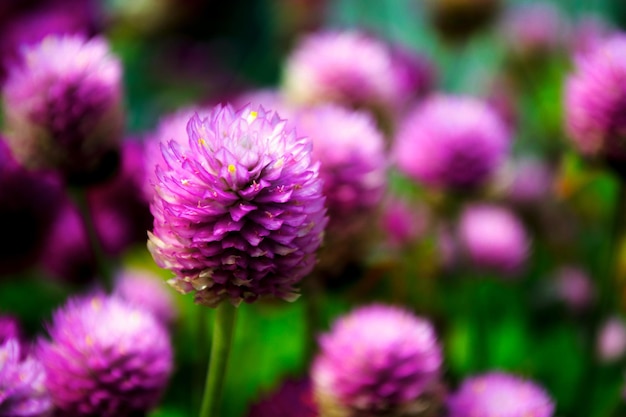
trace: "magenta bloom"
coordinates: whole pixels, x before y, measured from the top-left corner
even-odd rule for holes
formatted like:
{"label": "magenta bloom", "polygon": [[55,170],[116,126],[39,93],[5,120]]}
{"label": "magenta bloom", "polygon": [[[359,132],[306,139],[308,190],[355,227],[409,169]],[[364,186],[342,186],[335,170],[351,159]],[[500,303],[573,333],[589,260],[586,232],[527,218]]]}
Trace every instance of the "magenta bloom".
{"label": "magenta bloom", "polygon": [[399,199],[395,199],[388,202],[385,206],[381,218],[381,229],[385,232],[388,242],[392,247],[396,248],[408,245],[419,237],[423,235],[427,228],[429,217],[425,207],[419,206],[413,206],[407,201]]}
{"label": "magenta bloom", "polygon": [[315,252],[320,245],[326,221],[321,181],[318,177],[319,164],[312,161],[310,140],[297,137],[295,132],[284,129],[286,122],[273,113],[260,108],[254,111],[247,107],[236,112],[231,106],[216,106],[204,119],[195,114],[189,122],[187,144],[171,140],[161,145],[166,164],[157,166],[158,182],[155,186],[156,194],[151,207],[155,219],[153,232],[149,234],[148,247],[158,265],[171,270],[176,276],[169,283],[183,293],[194,292],[197,303],[213,306],[226,299],[237,305],[241,300],[251,302],[260,296],[271,295],[291,301],[296,297],[296,285],[315,265]]}
{"label": "magenta bloom", "polygon": [[508,130],[496,113],[487,105],[479,100],[467,97],[457,97],[440,95],[428,99],[408,116],[398,131],[394,151],[394,156],[398,167],[402,172],[416,180],[431,186],[458,189],[483,185],[503,161],[508,151],[510,142]]}
{"label": "magenta bloom", "polygon": [[0,139],[0,228],[7,237],[0,242],[0,275],[16,273],[34,264],[41,253],[59,207],[62,194],[60,184],[48,175],[27,171],[15,161],[2,137]]}
{"label": "magenta bloom", "polygon": [[530,242],[522,222],[510,211],[501,207],[483,204],[485,205],[473,205],[466,208],[463,212],[459,221],[458,232],[460,243],[470,262],[477,267],[494,270],[503,273],[513,273],[518,271],[524,264],[528,256]]}
{"label": "magenta bloom", "polygon": [[456,393],[450,397],[447,403],[450,417],[491,417],[495,416],[518,417],[553,417],[554,403],[543,389],[534,383],[509,374],[497,372],[492,372],[466,379]]}
{"label": "magenta bloom", "polygon": [[298,132],[310,137],[313,143],[313,158],[320,162],[320,175],[324,184],[323,189],[328,209],[330,231],[337,229],[345,233],[347,223],[360,215],[370,212],[381,202],[386,183],[386,161],[383,135],[378,129],[374,120],[367,112],[349,110],[332,104],[329,104],[303,111],[297,121]]}
{"label": "magenta bloom", "polygon": [[4,104],[5,118],[10,144],[18,159],[30,167],[45,167],[58,169],[71,180],[84,183],[87,174],[94,176],[114,165],[115,157],[123,126],[121,78],[121,66],[118,60],[112,56],[105,41],[99,38],[87,40],[79,36],[49,36],[39,43],[24,49],[21,62],[11,68],[4,89]]}
{"label": "magenta bloom", "polygon": [[130,269],[117,274],[114,294],[118,296],[130,304],[145,309],[154,315],[157,319],[163,323],[168,324],[172,323],[177,313],[169,288],[159,277],[146,270],[136,270]]}
{"label": "magenta bloom", "polygon": [[353,106],[380,106],[387,107],[394,104],[396,89],[392,56],[386,45],[371,37],[359,32],[349,31],[340,32],[327,31],[310,34],[301,41],[288,59],[284,73],[284,93],[289,100],[299,104],[312,104],[331,101]]}
{"label": "magenta bloom", "polygon": [[255,403],[250,409],[247,417],[319,417],[317,407],[314,401],[311,388],[311,384],[309,380],[292,380],[290,379],[283,382],[277,391]]}
{"label": "magenta bloom", "polygon": [[546,199],[550,194],[553,182],[553,174],[546,162],[534,157],[529,156],[525,156],[516,159],[507,164],[496,180],[497,185],[505,196],[513,202],[522,205],[530,205],[540,203]]}
{"label": "magenta bloom", "polygon": [[584,309],[590,305],[594,297],[594,287],[590,278],[586,272],[579,267],[571,266],[563,266],[557,270],[554,279],[556,296],[566,304],[571,309],[575,311],[579,311]]}
{"label": "magenta bloom", "polygon": [[118,298],[94,295],[88,297],[73,299],[55,313],[49,331],[52,341],[41,341],[39,348],[39,357],[46,371],[46,384],[55,406],[64,416],[115,417],[131,416],[148,412],[157,404],[169,378],[172,368],[172,349],[168,334],[162,325],[148,312],[130,305]]}
{"label": "magenta bloom", "polygon": [[[320,337],[320,352],[314,361],[311,374],[315,396],[322,415],[374,415],[402,415],[401,411],[413,407],[429,407],[427,395],[437,388],[442,361],[442,353],[433,328],[429,322],[397,307],[377,305],[360,308],[341,318],[332,325],[330,332]],[[344,411],[333,414],[334,409]]]}
{"label": "magenta bloom", "polygon": [[601,360],[605,362],[614,362],[623,357],[626,352],[626,324],[623,319],[616,317],[611,317],[603,323],[597,342],[597,353]]}
{"label": "magenta bloom", "polygon": [[45,375],[43,366],[35,359],[29,356],[25,358],[21,351],[20,342],[16,339],[11,338],[0,344],[0,416],[7,417],[43,417],[48,415],[51,410],[51,401],[44,385]]}
{"label": "magenta bloom", "polygon": [[21,340],[21,332],[18,320],[14,317],[9,315],[0,315],[0,344],[4,344],[6,342],[10,339],[14,339]]}
{"label": "magenta bloom", "polygon": [[601,43],[592,51],[577,60],[575,72],[569,76],[566,86],[565,99],[566,126],[570,137],[580,152],[587,155],[597,155],[620,160],[626,158],[626,151],[623,144],[626,131],[626,36],[620,35]]}

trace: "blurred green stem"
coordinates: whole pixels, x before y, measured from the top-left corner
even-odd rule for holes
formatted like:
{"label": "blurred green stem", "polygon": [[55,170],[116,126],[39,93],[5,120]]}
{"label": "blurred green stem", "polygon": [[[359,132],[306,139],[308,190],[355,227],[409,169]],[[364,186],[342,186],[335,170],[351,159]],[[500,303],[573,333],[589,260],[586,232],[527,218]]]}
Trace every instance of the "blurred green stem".
{"label": "blurred green stem", "polygon": [[201,409],[200,413],[200,417],[219,417],[219,408],[221,400],[221,394],[225,379],[227,366],[235,325],[236,313],[237,311],[235,307],[227,301],[224,301],[216,308],[210,358]]}
{"label": "blurred green stem", "polygon": [[106,291],[109,292],[113,289],[113,275],[108,261],[102,247],[95,225],[94,219],[89,208],[86,190],[83,188],[77,188],[72,190],[71,194],[80,214],[81,219],[83,223],[84,229],[87,234],[90,247],[95,258],[99,274]]}

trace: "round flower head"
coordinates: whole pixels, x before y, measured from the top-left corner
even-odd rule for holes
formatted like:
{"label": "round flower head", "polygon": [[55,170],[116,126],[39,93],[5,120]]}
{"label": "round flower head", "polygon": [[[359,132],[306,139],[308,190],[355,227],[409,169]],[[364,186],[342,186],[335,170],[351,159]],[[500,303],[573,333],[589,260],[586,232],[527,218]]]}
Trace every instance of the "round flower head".
{"label": "round flower head", "polygon": [[394,248],[399,248],[415,241],[426,232],[429,221],[429,216],[425,207],[421,205],[411,205],[411,203],[402,199],[396,198],[387,202],[381,217],[380,225],[385,234],[390,246]]}
{"label": "round flower head", "polygon": [[525,156],[512,161],[506,165],[496,179],[496,186],[503,195],[513,202],[522,205],[531,205],[543,201],[550,194],[553,179],[553,175],[547,163],[540,159],[529,156]]}
{"label": "round flower head", "polygon": [[577,59],[575,72],[569,76],[566,84],[565,99],[566,126],[570,137],[580,152],[587,155],[596,155],[619,160],[626,158],[626,150],[623,144],[626,133],[626,67],[626,35],[619,35],[601,43],[592,51]]}
{"label": "round flower head", "polygon": [[555,295],[562,301],[572,310],[577,311],[585,310],[593,301],[595,290],[592,281],[587,273],[581,268],[573,266],[563,266],[557,270],[554,279]]}
{"label": "round flower head", "polygon": [[510,141],[508,130],[495,112],[486,104],[474,98],[438,95],[429,99],[407,116],[396,137],[394,156],[399,169],[416,180],[432,186],[453,188],[476,187],[484,184],[504,159],[508,150]]}
{"label": "round flower head", "polygon": [[169,283],[183,293],[195,292],[196,302],[214,307],[224,299],[236,304],[244,300],[250,302],[260,296],[271,295],[290,300],[296,297],[295,284],[313,269],[315,261],[315,252],[320,245],[326,221],[321,181],[318,177],[319,164],[312,161],[310,140],[297,137],[295,131],[285,129],[286,122],[273,112],[267,112],[262,107],[255,111],[247,107],[236,112],[231,106],[219,106],[209,112],[205,119],[195,114],[189,122],[187,144],[171,140],[161,145],[166,164],[157,166],[158,183],[154,185],[156,194],[151,205],[155,228],[149,235],[148,247],[158,265],[171,270],[176,276]]}
{"label": "round flower head", "polygon": [[10,339],[14,339],[21,340],[21,332],[20,328],[19,323],[15,317],[8,315],[0,315],[0,344],[3,344]]}
{"label": "round flower head", "polygon": [[115,166],[117,146],[123,125],[121,81],[121,67],[119,61],[112,56],[105,41],[99,38],[87,40],[79,36],[48,36],[38,44],[25,48],[20,63],[11,68],[4,89],[4,109],[10,144],[19,160],[31,167],[42,167],[59,169],[70,181],[84,182],[106,174]]}
{"label": "round flower head", "polygon": [[257,402],[251,408],[248,417],[319,417],[313,398],[310,381],[308,380],[287,380],[281,385],[277,391]]}
{"label": "round flower head", "polygon": [[163,323],[169,324],[173,321],[176,315],[176,308],[172,299],[169,287],[155,275],[147,271],[137,270],[126,270],[118,274],[114,290],[114,294],[118,296],[134,306],[140,307],[150,312]]}
{"label": "round flower head", "polygon": [[554,403],[543,389],[532,382],[512,375],[497,372],[493,372],[466,379],[456,393],[449,398],[447,404],[449,412],[449,417],[491,417],[495,416],[510,417],[553,417]]}
{"label": "round flower head", "polygon": [[303,39],[288,59],[284,74],[284,89],[287,99],[299,104],[312,104],[331,101],[353,106],[388,106],[394,103],[395,81],[393,77],[394,69],[391,54],[384,44],[362,33],[353,31],[336,32],[328,31],[311,34]]}
{"label": "round flower head", "polygon": [[49,331],[52,341],[41,341],[38,349],[39,357],[46,371],[46,385],[56,408],[65,416],[122,417],[146,413],[156,405],[165,387],[172,369],[172,349],[168,335],[163,326],[147,311],[132,306],[118,298],[94,295],[88,297],[72,299],[62,308],[55,312]]}
{"label": "round flower head", "polygon": [[458,229],[460,244],[471,263],[480,268],[490,269],[503,273],[515,273],[522,267],[528,256],[529,248],[529,240],[524,227],[520,220],[510,211],[504,208],[488,205],[474,205],[466,208],[461,215]]}
{"label": "round flower head", "polygon": [[322,416],[380,415],[385,416],[402,415],[403,410],[424,410],[435,406],[429,396],[438,385],[440,368],[442,363],[442,353],[433,328],[428,321],[414,316],[409,312],[397,307],[373,305],[358,309],[334,323],[329,333],[320,336],[320,352],[314,361],[311,373],[314,393]]}
{"label": "round flower head", "polygon": [[47,416],[51,410],[51,402],[44,385],[45,373],[43,366],[33,357],[24,357],[19,340],[11,338],[0,344],[0,416],[13,417],[40,417]]}
{"label": "round flower head", "polygon": [[620,317],[611,317],[605,322],[600,330],[599,336],[597,342],[597,353],[601,360],[605,362],[614,362],[623,357],[626,352],[626,323]]}

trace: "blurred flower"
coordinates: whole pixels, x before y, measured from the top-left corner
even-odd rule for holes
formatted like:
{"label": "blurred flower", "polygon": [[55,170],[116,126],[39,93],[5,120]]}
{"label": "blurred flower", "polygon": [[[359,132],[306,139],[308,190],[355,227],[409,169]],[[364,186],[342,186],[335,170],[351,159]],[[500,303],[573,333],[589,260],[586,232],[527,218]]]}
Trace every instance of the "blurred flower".
{"label": "blurred flower", "polygon": [[81,183],[99,180],[115,167],[117,146],[123,126],[121,79],[121,66],[119,61],[112,56],[104,39],[98,38],[87,40],[79,36],[49,36],[40,43],[24,49],[21,63],[10,68],[9,75],[4,87],[4,110],[9,142],[18,159],[30,167],[37,168],[41,167],[58,169],[71,182]]}
{"label": "blurred flower", "polygon": [[519,271],[528,258],[530,242],[523,224],[512,212],[505,208],[486,204],[475,204],[465,208],[460,217],[458,228],[458,236],[462,249],[472,264],[480,268],[492,269],[501,273],[513,273]]}
{"label": "blurred flower", "polygon": [[133,269],[128,269],[119,273],[116,278],[116,282],[114,290],[114,294],[134,306],[142,308],[150,312],[161,322],[167,324],[171,324],[175,318],[177,311],[168,288],[159,277],[145,270]]}
{"label": "blurred flower", "polygon": [[560,11],[552,2],[538,2],[531,4],[527,4],[515,7],[507,13],[502,25],[503,37],[508,47],[508,51],[514,60],[532,61],[546,57],[564,47],[567,36],[568,28],[565,20]]}
{"label": "blurred flower", "polygon": [[626,90],[624,82],[626,78],[626,35],[620,35],[603,42],[587,54],[578,58],[575,71],[567,80],[565,95],[566,128],[574,144],[582,154],[603,156],[612,160],[623,160],[626,156],[623,141],[626,131]]}
{"label": "blurred flower", "polygon": [[14,317],[9,315],[0,315],[0,344],[4,344],[6,342],[11,339],[21,340],[21,333],[19,324],[18,320]]}
{"label": "blurred flower", "polygon": [[515,203],[523,205],[530,205],[539,203],[545,200],[550,194],[552,188],[553,178],[553,174],[547,164],[543,161],[535,157],[529,156],[523,156],[516,159],[507,164],[496,179],[496,187],[510,200]]}
{"label": "blurred flower", "polygon": [[0,228],[6,236],[0,243],[0,275],[11,274],[18,272],[32,265],[40,255],[44,247],[46,239],[59,208],[62,194],[60,184],[47,174],[28,172],[14,160],[4,140],[0,136]]}
{"label": "blurred flower", "polygon": [[409,202],[399,198],[395,198],[385,203],[383,208],[383,212],[381,216],[381,227],[386,236],[388,242],[392,247],[396,248],[408,245],[426,232],[429,217],[425,207],[421,206],[411,205]]}
{"label": "blurred flower", "polygon": [[605,362],[613,362],[623,357],[626,352],[626,323],[620,317],[611,317],[601,327],[597,342],[597,351],[601,360]]}
{"label": "blurred flower", "polygon": [[318,417],[317,407],[314,402],[311,390],[311,385],[309,379],[293,380],[290,379],[283,382],[277,391],[256,402],[250,409],[247,417]]}
{"label": "blurred flower", "polygon": [[51,410],[51,402],[44,385],[45,372],[41,364],[34,358],[29,356],[25,358],[21,351],[21,344],[17,339],[9,338],[0,344],[0,415],[8,417],[40,417],[47,416]]}
{"label": "blurred flower", "polygon": [[510,140],[508,130],[495,112],[483,102],[469,97],[459,97],[439,95],[428,99],[408,115],[398,132],[393,153],[399,169],[409,176],[428,185],[458,189],[482,186],[503,161],[509,148]]}
{"label": "blurred flower", "polygon": [[128,139],[122,143],[120,167],[115,176],[106,181],[91,187],[87,190],[88,203],[94,219],[96,230],[100,238],[103,249],[108,255],[118,256],[134,244],[140,243],[145,244],[147,230],[151,227],[153,218],[149,210],[149,201],[143,193],[146,176],[144,160],[144,152],[142,144],[132,139]]}
{"label": "blurred flower", "polygon": [[594,297],[594,288],[591,280],[586,272],[579,267],[571,266],[563,266],[557,270],[554,277],[557,297],[567,304],[566,305],[575,311],[579,311],[585,309],[592,301]]}
{"label": "blurred flower", "polygon": [[426,3],[428,7],[428,11],[433,25],[443,38],[454,41],[463,41],[476,32],[484,28],[496,17],[500,10],[502,4],[502,0],[428,0]]}
{"label": "blurred flower", "polygon": [[311,373],[314,393],[322,416],[349,415],[408,415],[401,413],[410,410],[416,412],[437,408],[436,400],[432,395],[438,386],[439,374],[443,358],[433,327],[429,322],[398,307],[379,305],[373,305],[357,309],[335,322],[328,333],[320,337],[320,352],[314,361]]}
{"label": "blurred flower", "polygon": [[575,56],[583,56],[593,51],[603,42],[615,34],[615,30],[611,28],[608,22],[597,16],[592,15],[583,16],[575,25],[570,42],[570,48]]}
{"label": "blurred flower", "polygon": [[402,112],[415,98],[422,98],[434,90],[436,82],[436,71],[433,63],[424,56],[399,45],[393,45],[390,51],[392,62],[393,72],[392,74],[395,86],[396,103],[392,104],[396,110]]}
{"label": "blurred flower", "polygon": [[447,403],[450,417],[490,417],[495,416],[518,417],[553,417],[554,404],[543,388],[528,380],[524,380],[516,376],[498,372],[491,372],[477,376],[468,378],[463,383],[458,391],[449,398]]}
{"label": "blurred flower", "polygon": [[386,45],[374,38],[359,32],[350,31],[338,32],[327,31],[311,34],[304,38],[288,58],[284,72],[283,86],[287,99],[297,104],[314,104],[331,101],[340,103],[348,106],[386,108],[393,105],[397,98],[397,93],[394,76],[394,63],[389,50]]}
{"label": "blurred flower", "polygon": [[149,234],[148,247],[158,265],[171,270],[176,276],[168,282],[182,293],[194,292],[197,303],[214,306],[226,299],[236,304],[242,301],[250,302],[261,296],[270,295],[289,300],[296,298],[295,286],[315,265],[315,252],[320,245],[326,221],[321,181],[318,176],[319,165],[311,160],[311,140],[296,137],[295,132],[285,130],[286,122],[260,108],[256,112],[247,107],[237,111],[230,106],[217,106],[204,118],[194,114],[188,125],[189,138],[187,144],[172,140],[161,145],[166,163],[157,166],[158,182],[155,186],[156,194],[151,206],[155,219],[153,232]]}
{"label": "blurred flower", "polygon": [[142,309],[131,306],[118,298],[99,295],[72,299],[64,306],[55,312],[49,330],[52,341],[41,340],[38,353],[46,372],[46,384],[56,408],[65,415],[78,416],[125,417],[146,413],[156,405],[172,371],[172,349],[168,335],[163,326],[150,314]]}

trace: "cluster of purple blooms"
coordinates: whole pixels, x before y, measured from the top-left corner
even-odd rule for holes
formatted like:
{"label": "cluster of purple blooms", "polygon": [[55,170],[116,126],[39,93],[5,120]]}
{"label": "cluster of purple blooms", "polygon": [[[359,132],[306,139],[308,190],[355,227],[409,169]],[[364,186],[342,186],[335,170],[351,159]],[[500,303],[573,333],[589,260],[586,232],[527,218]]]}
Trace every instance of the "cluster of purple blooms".
{"label": "cluster of purple blooms", "polygon": [[[513,129],[486,100],[462,95],[434,93],[433,69],[422,57],[358,31],[323,31],[304,37],[286,61],[281,90],[245,94],[229,104],[187,107],[164,117],[144,141],[124,137],[122,66],[103,37],[61,34],[33,39],[7,67],[3,86],[4,136],[0,144],[0,225],[11,234],[18,229],[28,239],[0,243],[0,274],[9,275],[36,264],[49,275],[76,284],[90,283],[98,274],[98,256],[117,258],[138,243],[145,243],[156,264],[171,273],[167,283],[182,294],[192,293],[196,304],[213,307],[272,297],[294,302],[299,296],[300,281],[330,271],[339,278],[347,262],[361,263],[384,242],[400,250],[428,232],[430,217],[390,191],[390,170],[435,199],[444,193],[463,205],[451,219],[451,263],[505,277],[520,275],[532,254],[531,235],[513,206],[541,200],[548,192],[552,173],[537,159],[517,160],[505,187],[511,207],[481,198],[498,185],[511,155]],[[0,316],[0,416],[140,416],[157,407],[174,367],[169,328],[177,314],[165,286],[148,272],[121,270],[111,292],[95,291],[71,299],[56,311],[46,328],[48,335],[31,342],[20,335],[16,322]],[[306,380],[288,382],[275,397],[253,406],[250,416],[396,417],[448,415],[452,417],[553,417],[556,404],[538,383],[496,370],[468,378],[454,391],[445,386],[445,351],[433,322],[404,307],[373,303],[342,316],[319,339],[319,349]],[[626,35],[618,34],[576,56],[576,67],[565,88],[566,128],[580,153],[614,163],[626,158],[623,142],[626,131]],[[579,269],[560,270],[555,287],[561,299],[578,311],[591,303],[589,280]],[[626,351],[626,327],[617,319],[608,322],[598,346],[598,355],[609,361]],[[538,22],[538,28],[509,27],[523,34],[519,55],[552,45],[562,34],[542,32],[549,24]],[[71,194],[82,193],[87,207],[78,206]],[[102,254],[90,247],[94,235],[100,242]]]}

